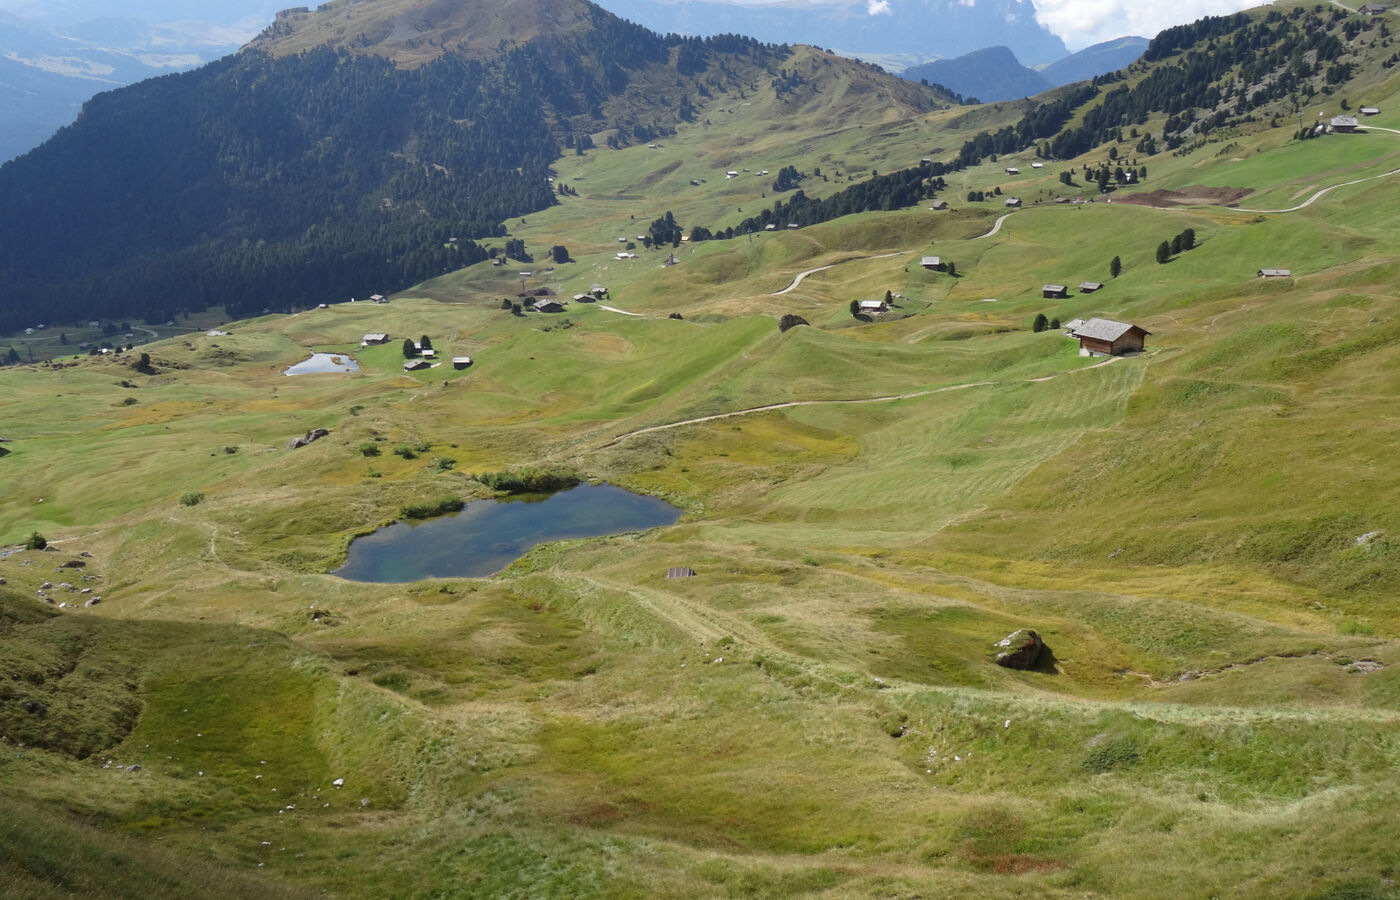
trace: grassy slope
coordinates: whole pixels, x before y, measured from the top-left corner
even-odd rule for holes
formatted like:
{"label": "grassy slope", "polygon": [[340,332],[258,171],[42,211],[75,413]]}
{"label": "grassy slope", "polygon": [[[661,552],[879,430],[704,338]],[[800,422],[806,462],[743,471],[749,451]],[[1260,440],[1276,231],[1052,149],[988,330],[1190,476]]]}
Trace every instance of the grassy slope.
{"label": "grassy slope", "polygon": [[[82,879],[140,858],[156,895],[325,889],[347,896],[935,895],[1160,896],[1165,881],[1181,896],[1388,896],[1399,686],[1391,540],[1397,484],[1383,456],[1392,430],[1394,183],[1339,189],[1301,213],[1263,217],[1216,208],[1028,207],[983,241],[993,209],[872,213],[790,234],[683,248],[681,267],[608,263],[616,238],[671,208],[686,225],[736,220],[758,189],[710,176],[738,162],[714,154],[748,124],[737,120],[657,150],[596,151],[577,163],[590,192],[514,229],[536,248],[565,242],[575,256],[547,281],[570,294],[602,279],[633,319],[582,303],[557,316],[510,317],[498,301],[519,278],[485,267],[446,277],[384,307],[358,304],[235,325],[232,336],[155,344],[158,376],[137,375],[119,359],[0,373],[12,493],[0,505],[0,537],[45,531],[63,550],[3,558],[5,670],[73,727],[68,755],[6,742],[0,778],[38,812],[39,834],[18,890],[36,896],[85,894]],[[323,576],[351,537],[415,498],[479,491],[469,472],[535,460],[561,464],[681,501],[688,516],[671,530],[541,547],[501,577],[373,587]],[[1328,140],[1291,148],[1266,129],[1224,155],[1153,158],[1151,187],[1214,184],[1271,187],[1274,198],[1393,165],[1389,136],[1363,137],[1376,156]],[[359,354],[364,375],[281,377],[309,348],[347,351],[369,330],[431,335],[438,349],[476,357],[472,370],[402,376],[396,343]],[[1152,330],[1151,355],[1090,370],[1065,338],[1026,329],[1035,312],[1128,317]],[[803,149],[798,166],[832,172],[957,145],[931,118],[882,141],[843,131]],[[102,605],[41,616],[29,596],[79,549],[101,582]],[[1024,623],[1041,630],[1055,667],[1023,674],[989,665],[989,643]],[[632,429],[787,400],[847,400],[980,385],[880,404],[825,403],[626,437]],[[888,322],[854,325],[846,303],[891,289],[908,297]],[[1126,268],[1101,294],[1041,300],[1043,281],[1105,280],[1113,254]],[[1201,246],[1163,267],[1152,259],[1157,242],[1191,226]],[[92,684],[140,705],[133,725],[99,716]],[[891,258],[841,264],[774,298],[799,270],[897,250]],[[742,162],[755,170],[785,164],[781,135]],[[957,280],[917,269],[921,252],[957,260]],[[999,184],[1001,162],[961,176],[967,187]],[[318,425],[333,435],[295,452],[284,441]],[[1257,283],[1259,265],[1290,265],[1293,282]],[[779,335],[773,317],[796,310],[814,324]],[[386,450],[419,441],[432,449],[409,461]],[[684,564],[700,576],[666,582],[665,567]],[[430,470],[433,455],[456,458],[453,471]],[[628,192],[680,158],[683,168]],[[60,840],[74,856],[40,852]]]}

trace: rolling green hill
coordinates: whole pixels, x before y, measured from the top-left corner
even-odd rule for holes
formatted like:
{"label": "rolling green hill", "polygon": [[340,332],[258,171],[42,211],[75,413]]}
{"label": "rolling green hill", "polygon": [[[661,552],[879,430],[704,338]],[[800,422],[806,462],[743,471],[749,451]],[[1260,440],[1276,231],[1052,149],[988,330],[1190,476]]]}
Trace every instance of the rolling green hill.
{"label": "rolling green hill", "polygon": [[[1400,91],[1377,23],[1342,54],[1352,77],[1306,107],[1379,106],[1362,132],[1304,139],[1283,106],[1201,130],[1214,111],[1196,109],[1180,146],[1139,151],[1130,132],[1053,161],[1032,147],[953,167],[963,142],[1036,114],[1027,103],[842,119],[858,82],[810,95],[801,118],[782,118],[798,75],[826,65],[822,52],[798,47],[773,78],[648,146],[596,147],[551,159],[559,201],[484,242],[566,247],[569,261],[469,265],[389,298],[204,326],[135,351],[0,369],[6,493],[0,497],[0,809],[12,813],[0,871],[14,896],[119,896],[572,897],[1394,897],[1400,678],[1395,431],[1396,257]],[[332,576],[351,542],[418,502],[493,496],[473,475],[513,467],[559,468],[672,500],[685,512],[670,528],[539,545],[497,576],[367,585]],[[928,159],[946,162],[945,208],[878,208],[796,228],[650,247],[637,238],[668,211],[683,228],[737,226],[773,203],[778,172],[793,167],[807,196],[827,198]],[[1087,359],[1061,330],[1033,331],[1035,316],[1129,320],[1151,332],[1142,355]],[[1033,627],[1049,649],[1032,671],[997,667],[995,641]],[[402,338],[421,336],[473,366],[403,373]],[[573,298],[599,283],[608,294],[553,314],[508,308],[526,287]],[[311,350],[355,355],[360,374],[282,375]],[[1196,51],[1190,44],[1124,76],[1130,89]],[[1099,186],[1085,170],[1145,166],[1146,179]],[[891,310],[859,321],[849,303],[890,292]],[[1109,82],[1070,111],[1069,130],[1121,83]],[[287,441],[316,427],[330,434],[296,450]],[[922,269],[927,254],[955,263],[955,274]],[[1160,136],[1171,110],[1133,126]],[[1044,299],[1044,283],[1071,285],[1067,300]],[[1194,247],[1157,256],[1189,228]],[[22,549],[37,530],[53,550]]]}

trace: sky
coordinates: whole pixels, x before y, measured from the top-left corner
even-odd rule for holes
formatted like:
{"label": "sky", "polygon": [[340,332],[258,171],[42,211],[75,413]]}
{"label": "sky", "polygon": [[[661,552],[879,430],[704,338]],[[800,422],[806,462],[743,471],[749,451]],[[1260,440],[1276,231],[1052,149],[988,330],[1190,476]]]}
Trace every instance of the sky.
{"label": "sky", "polygon": [[[1166,28],[1194,21],[1207,15],[1225,15],[1264,4],[1258,0],[1246,3],[1239,0],[1178,0],[1172,3],[1156,3],[1139,0],[1035,0],[1036,18],[1041,24],[1061,38],[1072,51],[1113,38],[1134,35],[1151,38]],[[972,5],[977,0],[966,0],[965,5]]]}
{"label": "sky", "polygon": [[[1072,51],[1110,39],[1132,35],[1150,38],[1165,28],[1190,22],[1208,15],[1223,15],[1265,4],[1268,0],[1177,0],[1171,4],[1139,0],[1021,0],[1034,3],[1037,21],[1060,37]],[[861,0],[871,16],[890,14],[902,6],[922,7],[924,0]],[[773,3],[802,6],[819,6],[829,4],[834,0],[717,0],[752,6]],[[980,0],[956,0],[963,6],[974,7]]]}
{"label": "sky", "polygon": [[[1061,38],[1071,50],[1125,35],[1151,37],[1166,27],[1189,22],[1206,15],[1226,14],[1260,4],[1249,0],[1178,0],[1169,4],[1138,0],[1021,0],[1035,3],[1037,21]],[[255,32],[261,20],[270,21],[272,13],[285,6],[296,5],[296,0],[105,0],[0,0],[0,11],[29,16],[38,12],[98,15],[119,14],[123,10],[152,22],[168,19],[204,19],[231,24],[236,21]],[[857,0],[865,3],[869,15],[889,14],[903,5],[922,6],[924,0]],[[832,0],[740,0],[745,6],[773,2],[819,6]],[[979,2],[1005,2],[1001,0],[956,0],[966,6],[974,6]]]}

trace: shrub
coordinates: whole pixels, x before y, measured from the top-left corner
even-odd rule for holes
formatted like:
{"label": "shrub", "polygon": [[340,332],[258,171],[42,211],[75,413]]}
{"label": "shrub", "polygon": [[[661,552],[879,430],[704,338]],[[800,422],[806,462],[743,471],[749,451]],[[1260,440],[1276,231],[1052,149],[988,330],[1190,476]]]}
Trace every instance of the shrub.
{"label": "shrub", "polygon": [[414,448],[407,446],[398,446],[393,451],[394,454],[406,460],[416,459],[417,454]]}
{"label": "shrub", "polygon": [[196,490],[182,493],[179,498],[179,503],[184,506],[189,507],[195,506],[202,502],[205,498],[205,494],[201,491]]}
{"label": "shrub", "polygon": [[532,468],[482,473],[473,476],[474,480],[494,490],[510,494],[539,493],[548,493],[578,485],[581,480],[577,473],[566,470],[556,470]]}
{"label": "shrub", "polygon": [[461,510],[464,506],[464,502],[460,497],[452,495],[445,495],[434,501],[403,505],[400,510],[401,517],[408,519],[425,519]]}
{"label": "shrub", "polygon": [[454,468],[456,464],[456,460],[448,457],[435,457],[429,468],[442,472],[446,472]]}
{"label": "shrub", "polygon": [[30,550],[44,550],[47,546],[47,541],[43,535],[34,530],[25,542],[25,549]]}
{"label": "shrub", "polygon": [[1091,749],[1082,761],[1082,767],[1085,771],[1096,774],[1100,774],[1134,765],[1139,761],[1141,755],[1134,740],[1129,737],[1120,737],[1108,740]]}
{"label": "shrub", "polygon": [[375,457],[380,455],[380,449],[376,443],[368,441],[361,443],[358,447],[358,452],[365,457]]}

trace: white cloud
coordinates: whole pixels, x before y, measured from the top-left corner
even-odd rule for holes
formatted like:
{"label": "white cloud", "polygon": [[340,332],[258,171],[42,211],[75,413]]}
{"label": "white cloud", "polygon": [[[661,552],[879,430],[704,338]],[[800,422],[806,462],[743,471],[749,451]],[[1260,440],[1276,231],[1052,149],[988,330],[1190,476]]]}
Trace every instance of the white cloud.
{"label": "white cloud", "polygon": [[1182,0],[1169,4],[1144,3],[1139,0],[1036,0],[1036,18],[1044,26],[1062,38],[1070,49],[1075,50],[1103,41],[1127,35],[1138,35],[1150,38],[1165,28],[1193,21],[1206,15],[1225,15],[1258,5],[1257,0]]}
{"label": "white cloud", "polygon": [[867,8],[867,12],[869,16],[884,15],[892,15],[892,9],[889,0],[869,0]]}

